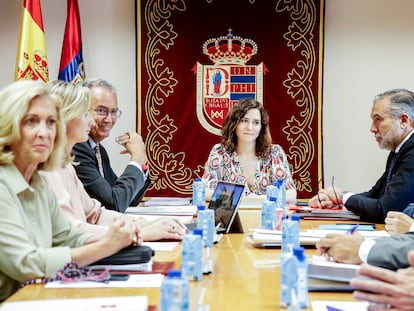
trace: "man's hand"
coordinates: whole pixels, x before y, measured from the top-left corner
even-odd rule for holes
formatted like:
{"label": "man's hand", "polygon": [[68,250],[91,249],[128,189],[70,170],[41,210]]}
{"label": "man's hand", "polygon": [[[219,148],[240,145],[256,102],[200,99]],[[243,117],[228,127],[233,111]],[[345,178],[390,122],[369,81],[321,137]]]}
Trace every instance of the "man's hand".
{"label": "man's hand", "polygon": [[117,137],[116,140],[117,143],[124,146],[125,150],[121,151],[121,154],[129,153],[131,156],[131,161],[137,162],[138,164],[143,165],[147,163],[147,158],[145,145],[141,136],[135,132],[129,131],[124,134]]}
{"label": "man's hand", "polygon": [[341,195],[342,191],[340,188],[334,187],[336,188],[331,187],[319,190],[318,194],[312,197],[309,201],[309,206],[313,208],[332,208],[341,204],[342,204],[342,197]]}
{"label": "man's hand", "polygon": [[385,228],[391,235],[400,234],[407,232],[408,232],[411,226],[414,221],[412,218],[405,214],[401,212],[391,211],[389,211],[385,220]]}
{"label": "man's hand", "polygon": [[357,232],[352,233],[354,234],[329,234],[317,242],[316,245],[319,254],[326,256],[328,260],[332,257],[336,262],[346,263],[353,264],[358,264],[363,263],[359,257],[358,253],[360,246],[364,240],[363,236]]}
{"label": "man's hand", "polygon": [[408,252],[408,260],[410,264],[410,267],[405,269],[400,269],[396,272],[366,264],[362,265],[358,272],[359,275],[370,278],[371,279],[361,278],[351,278],[350,285],[357,290],[353,294],[356,299],[370,302],[371,303],[368,309],[377,311],[382,310],[387,310],[391,308],[394,310],[414,310],[414,251]]}

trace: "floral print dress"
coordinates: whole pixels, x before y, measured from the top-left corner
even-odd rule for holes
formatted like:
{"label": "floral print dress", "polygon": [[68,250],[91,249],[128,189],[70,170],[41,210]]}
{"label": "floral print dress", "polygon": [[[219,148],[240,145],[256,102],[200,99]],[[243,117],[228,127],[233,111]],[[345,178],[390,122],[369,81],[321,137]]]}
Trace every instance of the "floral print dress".
{"label": "floral print dress", "polygon": [[283,179],[286,185],[286,189],[295,189],[295,185],[291,173],[290,167],[285,153],[280,145],[274,144],[270,146],[270,153],[268,158],[259,158],[253,183],[247,184],[243,172],[236,150],[230,154],[222,144],[215,144],[211,150],[205,168],[202,181],[206,182],[208,188],[214,190],[218,181],[224,181],[242,184],[245,184],[245,189],[246,195],[253,193],[259,195],[266,194],[266,190],[267,186],[272,184],[279,179]]}

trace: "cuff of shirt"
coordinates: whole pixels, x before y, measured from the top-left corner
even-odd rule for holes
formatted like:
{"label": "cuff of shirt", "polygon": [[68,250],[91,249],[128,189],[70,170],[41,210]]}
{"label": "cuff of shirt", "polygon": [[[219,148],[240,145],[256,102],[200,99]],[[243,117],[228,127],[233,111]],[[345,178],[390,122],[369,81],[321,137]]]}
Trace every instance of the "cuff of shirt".
{"label": "cuff of shirt", "polygon": [[342,204],[345,205],[346,205],[346,201],[353,195],[356,193],[350,192],[345,192],[344,194],[343,192],[342,199]]}
{"label": "cuff of shirt", "polygon": [[358,254],[362,262],[367,263],[367,260],[369,252],[376,242],[374,239],[365,239],[360,246],[359,251],[358,249]]}
{"label": "cuff of shirt", "polygon": [[144,171],[143,168],[143,166],[138,163],[134,161],[130,161],[128,164],[128,165],[132,165],[136,167],[143,173],[145,179],[148,175],[148,171],[149,171],[148,169]]}

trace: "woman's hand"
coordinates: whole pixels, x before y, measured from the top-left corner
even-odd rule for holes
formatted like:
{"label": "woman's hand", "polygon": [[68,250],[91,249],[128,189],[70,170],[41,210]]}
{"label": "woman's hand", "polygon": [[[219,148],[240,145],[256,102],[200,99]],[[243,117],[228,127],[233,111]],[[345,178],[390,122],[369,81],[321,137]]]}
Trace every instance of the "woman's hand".
{"label": "woman's hand", "polygon": [[110,249],[114,249],[116,252],[132,244],[138,245],[142,244],[142,240],[139,226],[133,221],[129,221],[122,218],[118,218],[110,225],[106,234],[101,241]]}
{"label": "woman's hand", "polygon": [[161,217],[153,221],[148,222],[142,226],[141,232],[141,236],[144,241],[155,241],[163,239],[181,240],[183,236],[187,231],[187,229],[184,224],[182,224],[179,220],[168,217]]}

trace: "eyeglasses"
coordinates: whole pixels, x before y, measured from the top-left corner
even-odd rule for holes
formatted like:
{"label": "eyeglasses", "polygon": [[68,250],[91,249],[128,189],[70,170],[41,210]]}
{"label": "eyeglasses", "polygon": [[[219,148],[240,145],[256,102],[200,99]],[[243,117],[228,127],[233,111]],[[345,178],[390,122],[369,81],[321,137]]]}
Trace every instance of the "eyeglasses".
{"label": "eyeglasses", "polygon": [[57,278],[61,280],[61,282],[66,283],[85,281],[89,281],[102,282],[107,283],[110,279],[111,276],[109,272],[112,266],[95,266],[88,269],[79,268],[75,265],[70,267],[60,270],[56,273]]}
{"label": "eyeglasses", "polygon": [[106,118],[110,114],[112,119],[116,119],[120,117],[122,115],[122,111],[120,109],[116,109],[109,111],[108,109],[104,108],[95,108],[97,109],[93,109],[93,110],[97,115],[101,117],[105,117]]}
{"label": "eyeglasses", "polygon": [[[336,204],[333,205],[329,208],[342,208],[342,204],[339,204],[339,199],[337,193],[335,189],[334,182],[334,176],[332,176],[331,182],[331,186],[336,200]],[[319,195],[319,191],[318,190],[317,197],[319,202],[322,207],[322,202]],[[318,182],[318,186],[321,183],[322,179],[321,178]]]}

